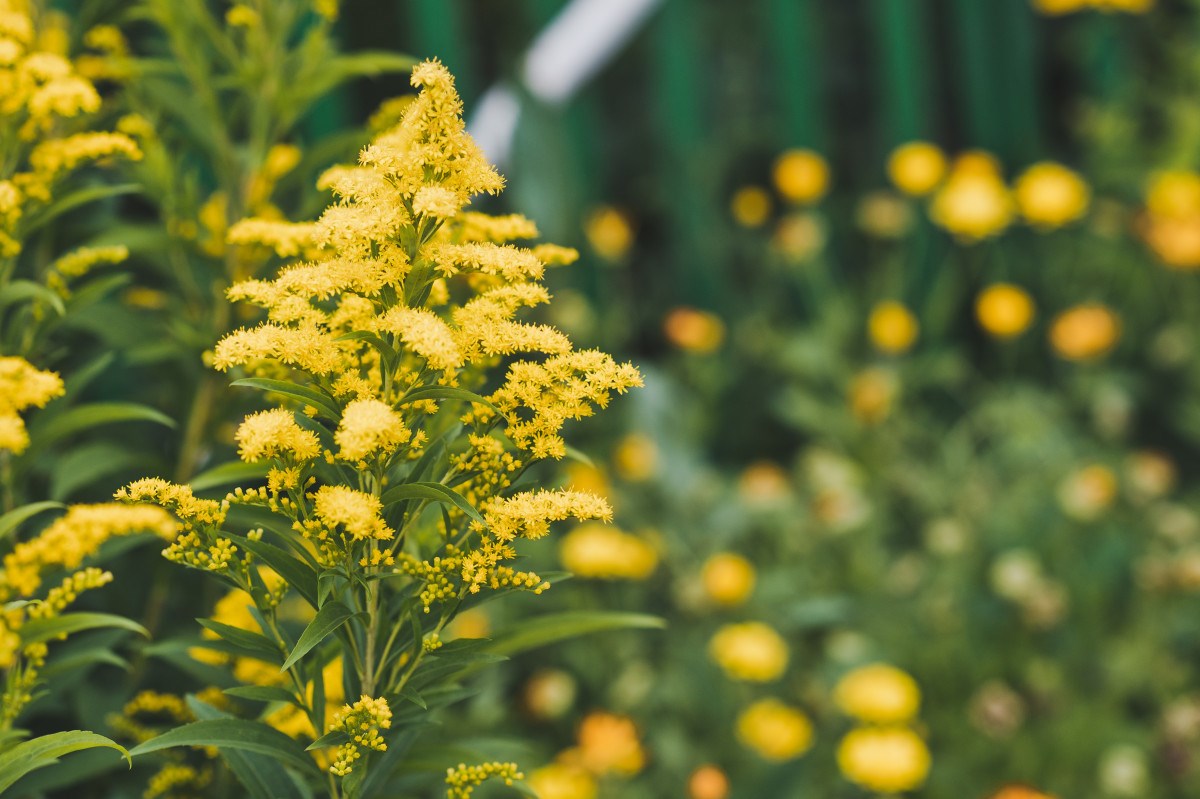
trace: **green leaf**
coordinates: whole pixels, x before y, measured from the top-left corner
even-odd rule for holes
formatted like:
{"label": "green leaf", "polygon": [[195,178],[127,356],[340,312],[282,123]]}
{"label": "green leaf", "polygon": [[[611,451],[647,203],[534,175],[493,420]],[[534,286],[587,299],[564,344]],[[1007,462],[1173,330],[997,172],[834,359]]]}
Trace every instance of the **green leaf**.
{"label": "green leaf", "polygon": [[76,751],[98,747],[107,747],[117,750],[131,763],[129,752],[112,740],[92,732],[76,730],[54,733],[23,742],[0,755],[0,794],[5,791],[24,775],[38,769],[53,765],[58,762],[58,758]]}
{"label": "green leaf", "polygon": [[245,538],[238,538],[237,544],[258,557],[274,570],[314,608],[318,608],[317,589],[317,573],[309,565],[283,549],[267,542]]}
{"label": "green leaf", "polygon": [[402,397],[398,404],[402,405],[424,400],[461,400],[483,405],[494,410],[495,406],[486,398],[476,393],[461,388],[441,386],[425,386],[411,390]]}
{"label": "green leaf", "polygon": [[482,524],[487,524],[482,516],[461,494],[439,483],[425,482],[417,482],[399,485],[385,492],[381,498],[381,502],[386,507],[396,502],[414,499],[422,499],[454,505],[472,519]]}
{"label": "green leaf", "polygon": [[60,295],[43,285],[28,280],[18,279],[10,282],[0,290],[0,307],[35,300],[40,300],[53,308],[60,317],[66,313],[66,308]]}
{"label": "green leaf", "polygon": [[[220,754],[237,778],[247,789],[252,799],[288,799],[302,795],[284,768],[270,756],[228,748],[223,748]],[[232,719],[229,715],[197,699],[193,696],[188,696],[188,705],[199,720]]]}
{"label": "green leaf", "polygon": [[349,619],[357,614],[338,600],[331,600],[319,609],[316,615],[303,632],[294,648],[281,667],[280,671],[286,671],[302,657],[318,645]]}
{"label": "green leaf", "polygon": [[279,662],[282,656],[279,647],[264,635],[240,628],[203,618],[196,619],[205,628],[216,634],[223,640],[243,650],[248,654],[258,659],[273,663]]}
{"label": "green leaf", "polygon": [[567,444],[565,448],[566,456],[589,467],[595,467],[594,463],[588,455],[577,449]]}
{"label": "green leaf", "polygon": [[319,391],[289,382],[263,378],[244,378],[235,381],[230,385],[256,388],[268,392],[280,394],[291,398],[306,406],[311,406],[315,408],[332,421],[339,421],[340,413],[333,400]]}
{"label": "green leaf", "polygon": [[290,704],[296,704],[296,699],[290,691],[278,686],[237,686],[225,689],[223,693],[239,698],[253,701],[270,702],[284,702]]}
{"label": "green leaf", "polygon": [[340,744],[349,740],[348,734],[344,731],[339,729],[331,731],[321,736],[312,743],[306,747],[306,751],[312,751]]}
{"label": "green leaf", "polygon": [[173,428],[176,424],[173,420],[156,410],[147,406],[134,403],[116,402],[101,402],[74,407],[60,413],[44,424],[35,426],[30,433],[34,446],[40,448],[45,447],[61,439],[98,426],[121,422],[144,421],[152,422]]}
{"label": "green leaf", "polygon": [[107,441],[98,441],[73,448],[61,457],[57,458],[50,485],[50,496],[59,500],[69,497],[74,492],[99,480],[124,471],[133,471],[144,464],[144,455],[129,448],[127,444],[123,446]]}
{"label": "green leaf", "polygon": [[60,198],[26,221],[23,226],[26,233],[31,232],[44,225],[66,212],[73,209],[100,199],[139,192],[141,188],[138,184],[120,184],[91,186],[74,191]]}
{"label": "green leaf", "polygon": [[264,480],[270,467],[269,463],[245,463],[241,461],[231,461],[211,468],[197,475],[189,480],[189,484],[194,491],[203,491],[213,488],[253,481],[259,481]]}
{"label": "green leaf", "polygon": [[45,669],[40,672],[40,678],[49,681],[59,674],[65,673],[77,668],[99,664],[111,665],[121,669],[129,669],[129,662],[107,649],[101,648],[95,648],[64,657],[56,655]]}
{"label": "green leaf", "polygon": [[174,729],[143,743],[130,750],[129,754],[135,757],[171,748],[189,746],[214,746],[218,748],[252,752],[271,756],[280,762],[298,770],[310,773],[318,772],[315,763],[302,753],[293,739],[264,723],[232,718],[218,718],[197,721]]}
{"label": "green leaf", "polygon": [[511,655],[563,640],[594,633],[622,629],[662,629],[667,625],[662,618],[645,614],[597,611],[573,611],[546,615],[523,621],[520,627],[498,635],[485,645],[484,650],[496,654]]}
{"label": "green leaf", "polygon": [[50,501],[42,501],[18,507],[0,517],[0,539],[5,538],[16,531],[23,522],[44,511],[52,509],[61,509],[67,507],[62,503]]}
{"label": "green leaf", "polygon": [[148,638],[151,634],[139,624],[122,616],[106,613],[83,612],[67,614],[51,618],[31,620],[22,626],[18,632],[24,645],[50,640],[56,637],[86,630],[101,628],[118,628],[128,630]]}

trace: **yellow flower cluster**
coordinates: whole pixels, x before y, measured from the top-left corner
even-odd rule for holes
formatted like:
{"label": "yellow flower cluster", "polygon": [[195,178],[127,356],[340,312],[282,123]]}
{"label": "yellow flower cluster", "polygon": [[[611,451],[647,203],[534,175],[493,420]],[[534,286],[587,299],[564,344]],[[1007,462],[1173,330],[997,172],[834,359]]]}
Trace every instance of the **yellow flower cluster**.
{"label": "yellow flower cluster", "polygon": [[1093,9],[1108,13],[1115,12],[1122,12],[1134,14],[1144,14],[1155,6],[1155,0],[1031,0],[1033,6],[1038,12],[1050,16],[1059,16],[1089,9]]}
{"label": "yellow flower cluster", "polygon": [[320,443],[316,434],[299,426],[291,412],[283,409],[273,409],[249,415],[237,429],[236,438],[239,445],[239,456],[248,463],[274,458],[294,463],[310,461],[316,458],[320,452]]}
{"label": "yellow flower cluster", "polygon": [[386,751],[387,745],[379,731],[391,728],[392,713],[386,699],[363,696],[351,705],[345,705],[335,716],[331,726],[335,729],[344,731],[352,739],[338,747],[336,758],[329,770],[335,775],[344,777],[352,771],[353,763],[362,757],[360,747],[375,751]]}
{"label": "yellow flower cluster", "polygon": [[1157,257],[1168,267],[1185,270],[1200,269],[1200,174],[1185,170],[1160,171],[1151,177],[1146,190],[1146,213],[1139,225],[1141,236]]}
{"label": "yellow flower cluster", "polygon": [[8,451],[18,455],[29,446],[29,438],[24,421],[18,414],[29,407],[43,407],[47,402],[63,394],[63,382],[56,373],[38,370],[22,357],[0,357],[0,451]]}
{"label": "yellow flower cluster", "polygon": [[786,669],[789,659],[789,649],[782,637],[772,628],[760,621],[726,625],[719,629],[709,642],[709,655],[731,679],[750,682],[770,682],[779,678]]}
{"label": "yellow flower cluster", "polygon": [[142,478],[117,491],[115,498],[123,502],[145,502],[157,505],[169,512],[179,521],[178,535],[162,554],[170,560],[203,570],[221,571],[228,567],[236,549],[228,538],[219,533],[228,511],[229,503],[195,497],[190,487],[173,484],[159,478]]}
{"label": "yellow flower cluster", "polygon": [[924,782],[930,767],[930,755],[924,740],[908,726],[917,715],[920,704],[920,691],[914,679],[903,671],[887,664],[877,663],[857,668],[841,678],[835,687],[834,700],[843,713],[857,720],[861,725],[844,736],[837,750],[838,766],[848,779],[867,789],[881,793],[896,793],[916,788]]}
{"label": "yellow flower cluster", "polygon": [[517,780],[525,779],[516,763],[494,761],[477,765],[460,764],[455,768],[447,769],[446,783],[448,787],[447,799],[470,799],[474,789],[490,779],[498,779],[510,786]]}
{"label": "yellow flower cluster", "polygon": [[618,579],[641,580],[650,576],[658,564],[658,554],[652,546],[641,538],[599,523],[587,523],[574,529],[562,539],[559,550],[560,558],[565,569],[581,577],[599,579]]}
{"label": "yellow flower cluster", "polygon": [[713,602],[721,606],[732,607],[744,603],[752,593],[756,582],[756,571],[751,562],[741,555],[729,552],[723,552],[712,556],[703,565],[701,576],[701,583],[708,598]]}
{"label": "yellow flower cluster", "polygon": [[577,745],[560,753],[555,762],[534,771],[530,776],[529,785],[541,799],[591,799],[597,795],[599,778],[611,775],[630,777],[637,774],[645,767],[646,757],[637,728],[632,719],[602,711],[594,711],[582,720],[577,732]]}

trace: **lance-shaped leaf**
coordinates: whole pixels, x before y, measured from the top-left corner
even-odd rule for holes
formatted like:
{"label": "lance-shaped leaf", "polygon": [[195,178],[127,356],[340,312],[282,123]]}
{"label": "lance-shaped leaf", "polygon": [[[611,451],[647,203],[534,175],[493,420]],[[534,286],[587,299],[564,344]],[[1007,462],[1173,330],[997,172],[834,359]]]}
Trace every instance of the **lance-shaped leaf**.
{"label": "lance-shaped leaf", "polygon": [[149,632],[139,624],[122,616],[103,613],[84,612],[67,614],[50,618],[32,620],[23,625],[18,632],[24,645],[46,641],[59,636],[99,628],[118,628],[128,630],[149,638]]}
{"label": "lance-shaped leaf", "polygon": [[147,741],[130,750],[129,754],[134,757],[176,747],[214,746],[220,749],[240,750],[271,756],[284,765],[309,773],[317,772],[314,762],[305,755],[293,739],[264,723],[232,718],[218,718],[197,721],[174,729]]}
{"label": "lance-shaped leaf", "polygon": [[289,382],[262,378],[245,378],[234,381],[231,385],[250,387],[289,397],[304,405],[311,406],[333,421],[339,420],[341,415],[334,402],[330,397],[316,390]]}
{"label": "lance-shaped leaf", "polygon": [[129,761],[130,753],[112,740],[92,732],[76,730],[55,733],[39,737],[19,744],[0,755],[0,795],[23,776],[35,770],[53,765],[63,756],[80,750],[102,747],[114,748]]}
{"label": "lance-shaped leaf", "polygon": [[422,499],[454,505],[472,519],[482,524],[487,524],[482,516],[461,494],[439,483],[425,482],[415,482],[400,485],[390,489],[383,494],[381,501],[385,508],[396,502],[414,499]]}
{"label": "lance-shaped leaf", "polygon": [[327,601],[320,609],[301,635],[296,645],[281,667],[281,671],[286,671],[302,657],[317,646],[349,619],[357,614],[338,600]]}

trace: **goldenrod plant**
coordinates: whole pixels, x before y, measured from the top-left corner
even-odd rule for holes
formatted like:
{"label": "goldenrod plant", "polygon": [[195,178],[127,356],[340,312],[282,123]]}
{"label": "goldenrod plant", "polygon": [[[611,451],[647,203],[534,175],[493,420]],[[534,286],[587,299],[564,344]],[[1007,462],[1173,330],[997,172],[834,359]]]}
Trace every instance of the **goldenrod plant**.
{"label": "goldenrod plant", "polygon": [[[181,532],[164,553],[170,561],[211,574],[235,592],[229,609],[243,624],[208,619],[199,645],[262,665],[237,671],[251,680],[224,692],[238,701],[241,713],[192,699],[196,721],[137,745],[134,756],[182,746],[216,746],[253,796],[299,795],[296,780],[332,798],[389,795],[396,790],[407,752],[433,711],[462,697],[461,678],[499,656],[562,636],[651,620],[639,616],[581,615],[532,619],[489,641],[442,641],[446,627],[459,612],[501,593],[547,591],[549,579],[519,567],[517,542],[544,537],[556,521],[610,518],[607,502],[587,492],[539,488],[537,464],[569,455],[562,428],[642,382],[637,369],[596,350],[576,350],[564,334],[548,326],[520,320],[523,311],[551,300],[542,282],[547,267],[574,261],[574,251],[553,245],[519,246],[538,234],[530,219],[466,210],[474,196],[499,193],[504,183],[465,132],[452,75],[436,60],[415,67],[411,81],[420,91],[398,122],[363,149],[357,165],[332,168],[319,181],[340,197],[312,224],[253,217],[231,227],[230,240],[303,256],[271,276],[242,280],[229,288],[229,298],[266,309],[266,322],[233,331],[218,342],[211,356],[215,368],[244,374],[234,384],[263,390],[276,406],[247,416],[235,435],[243,463],[260,465],[266,483],[234,490],[222,500],[200,498],[187,486],[148,477],[120,491],[123,501],[157,503],[177,518]],[[517,766],[503,761],[471,766],[445,762],[448,797],[466,797],[483,780],[517,781]],[[289,598],[310,608],[302,630],[290,616]],[[287,707],[296,723],[284,724],[277,712]]]}

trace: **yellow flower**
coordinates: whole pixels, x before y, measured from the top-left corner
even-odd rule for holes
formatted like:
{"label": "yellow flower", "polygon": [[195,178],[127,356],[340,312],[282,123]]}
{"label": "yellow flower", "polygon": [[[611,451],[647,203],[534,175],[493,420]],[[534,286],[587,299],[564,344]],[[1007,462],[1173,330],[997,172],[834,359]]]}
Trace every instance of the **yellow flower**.
{"label": "yellow flower", "polygon": [[1076,361],[1092,359],[1107,353],[1116,343],[1120,334],[1120,322],[1117,316],[1103,304],[1080,304],[1065,311],[1055,318],[1050,329],[1050,342],[1061,357]]}
{"label": "yellow flower", "polygon": [[970,244],[999,234],[1011,223],[1014,211],[1012,199],[990,155],[983,153],[967,153],[960,157],[949,177],[934,196],[929,212],[934,223],[942,227]]}
{"label": "yellow flower", "polygon": [[916,318],[908,308],[899,302],[889,300],[876,303],[868,318],[868,334],[873,345],[882,352],[890,354],[900,354],[910,349],[916,341],[919,331],[919,324]]}
{"label": "yellow flower", "polygon": [[874,425],[882,421],[889,415],[898,392],[898,385],[895,375],[887,370],[872,367],[864,370],[855,375],[851,383],[849,393],[850,408],[855,418],[867,425]]}
{"label": "yellow flower", "polygon": [[532,771],[527,784],[539,799],[597,799],[598,787],[594,778],[584,768],[568,763],[554,763]]}
{"label": "yellow flower", "polygon": [[772,175],[775,186],[782,197],[793,203],[814,203],[827,193],[829,184],[829,168],[824,158],[816,152],[805,149],[791,149],[781,154],[774,163]]}
{"label": "yellow flower", "polygon": [[1026,331],[1032,322],[1034,315],[1034,304],[1030,295],[1023,288],[1010,284],[998,283],[985,288],[977,297],[975,306],[976,316],[982,328],[993,336],[1000,338],[1010,338],[1015,337]]}
{"label": "yellow flower", "polygon": [[784,761],[798,757],[811,747],[813,740],[813,728],[809,719],[803,712],[776,699],[770,698],[758,701],[746,708],[739,716],[736,723],[737,736],[741,742],[767,760]]}
{"label": "yellow flower", "polygon": [[237,430],[236,439],[239,445],[239,455],[245,462],[253,462],[271,458],[287,458],[302,461],[313,460],[320,452],[320,443],[316,434],[299,426],[296,422],[292,412],[284,409],[272,409],[252,414],[246,418]]}
{"label": "yellow flower", "polygon": [[869,790],[886,794],[897,793],[913,789],[923,784],[929,772],[931,757],[924,740],[912,730],[902,727],[866,727],[853,730],[842,739],[837,752],[837,759],[840,770],[851,781]]}
{"label": "yellow flower", "polygon": [[386,457],[411,438],[411,433],[404,424],[401,416],[388,404],[373,398],[360,398],[347,403],[334,438],[339,448],[338,457],[351,461],[362,461],[373,456]]}
{"label": "yellow flower", "polygon": [[1016,181],[1014,194],[1022,216],[1037,228],[1050,229],[1062,226],[1083,216],[1087,209],[1090,199],[1090,189],[1077,173],[1059,164],[1051,162],[1041,162],[1029,167]]}
{"label": "yellow flower", "polygon": [[738,477],[737,486],[739,497],[748,504],[765,506],[774,504],[786,498],[791,490],[788,474],[777,464],[766,459],[749,464]]}
{"label": "yellow flower", "polygon": [[1044,793],[1028,786],[1014,784],[1006,786],[990,796],[989,799],[1056,799],[1052,795]]}
{"label": "yellow flower", "polygon": [[927,142],[915,141],[897,147],[890,155],[887,165],[888,175],[892,182],[900,191],[913,196],[923,196],[933,191],[944,178],[947,166],[946,159],[943,153],[937,146]]}
{"label": "yellow flower", "polygon": [[910,721],[918,712],[920,701],[920,691],[914,679],[904,671],[889,665],[877,663],[855,669],[840,679],[834,690],[834,699],[844,713],[861,721],[873,723],[898,723]]}
{"label": "yellow flower", "polygon": [[756,582],[756,573],[753,565],[745,558],[732,552],[723,552],[712,556],[706,561],[702,569],[701,580],[706,594],[710,600],[722,606],[733,607],[744,603],[752,593]]}
{"label": "yellow flower", "polygon": [[752,682],[770,682],[780,677],[788,665],[789,651],[786,643],[774,629],[760,622],[745,622],[747,623],[724,625],[711,639],[708,647],[710,656],[731,679]]}
{"label": "yellow flower", "polygon": [[626,213],[612,206],[600,206],[592,211],[585,220],[584,232],[593,250],[603,258],[610,261],[618,261],[628,253],[634,242],[634,234],[632,225]]}
{"label": "yellow flower", "polygon": [[695,769],[689,777],[688,784],[688,799],[728,799],[730,786],[728,776],[718,767],[711,764],[706,764]]}
{"label": "yellow flower", "polygon": [[1200,268],[1200,213],[1191,216],[1181,217],[1148,215],[1141,220],[1137,228],[1144,240],[1157,257],[1167,266],[1183,270],[1192,270]]}
{"label": "yellow flower", "polygon": [[725,326],[723,321],[712,313],[688,307],[679,307],[668,313],[664,320],[663,327],[667,339],[676,346],[686,351],[698,353],[710,353],[719,348],[725,338]]}
{"label": "yellow flower", "polygon": [[20,357],[0,357],[0,452],[5,450],[18,454],[24,451],[30,442],[24,421],[18,413],[30,407],[44,407],[50,400],[63,394],[64,389],[62,379],[55,373],[36,369],[32,364]]}
{"label": "yellow flower", "polygon": [[746,186],[738,189],[730,199],[730,212],[736,223],[744,227],[753,228],[762,226],[770,216],[772,209],[772,204],[769,194],[759,186]]}
{"label": "yellow flower", "polygon": [[825,232],[819,219],[813,213],[792,213],[783,217],[776,227],[772,242],[776,250],[792,263],[800,263],[818,254],[825,244]]}
{"label": "yellow flower", "polygon": [[637,729],[631,718],[598,711],[589,714],[582,720],[578,733],[579,746],[576,755],[581,765],[590,772],[599,776],[611,773],[627,776],[631,776],[641,771],[645,764],[645,756],[640,743]]}
{"label": "yellow flower", "polygon": [[565,671],[554,669],[542,669],[531,676],[525,685],[523,692],[524,707],[538,719],[553,719],[561,717],[573,706],[577,692],[577,684],[575,678]]}
{"label": "yellow flower", "polygon": [[1059,486],[1058,497],[1060,505],[1065,513],[1073,518],[1084,521],[1096,518],[1115,501],[1118,489],[1118,484],[1116,476],[1111,469],[1099,464],[1091,464],[1068,475]]}
{"label": "yellow flower", "polygon": [[1200,214],[1200,173],[1184,170],[1159,171],[1151,176],[1146,189],[1146,199],[1147,211],[1156,216],[1182,218]]}
{"label": "yellow flower", "polygon": [[581,577],[599,579],[621,579],[640,580],[648,578],[657,566],[658,556],[654,548],[642,539],[601,523],[587,523],[576,528],[562,539],[560,546],[560,558],[564,568]]}
{"label": "yellow flower", "polygon": [[895,193],[888,191],[875,191],[867,194],[860,200],[856,209],[856,222],[860,229],[877,238],[890,240],[901,239],[912,227],[914,217],[911,203]]}
{"label": "yellow flower", "polygon": [[1173,489],[1177,481],[1177,469],[1174,462],[1166,455],[1160,452],[1149,450],[1141,450],[1131,454],[1126,461],[1126,472],[1132,493],[1140,500],[1155,499],[1165,496]]}
{"label": "yellow flower", "polygon": [[1092,0],[1032,0],[1033,7],[1040,13],[1052,16],[1063,15],[1086,9]]}
{"label": "yellow flower", "polygon": [[640,482],[651,479],[658,471],[660,464],[660,454],[657,444],[649,436],[638,433],[630,433],[623,437],[618,443],[613,453],[613,463],[615,471],[622,479],[633,482]]}

